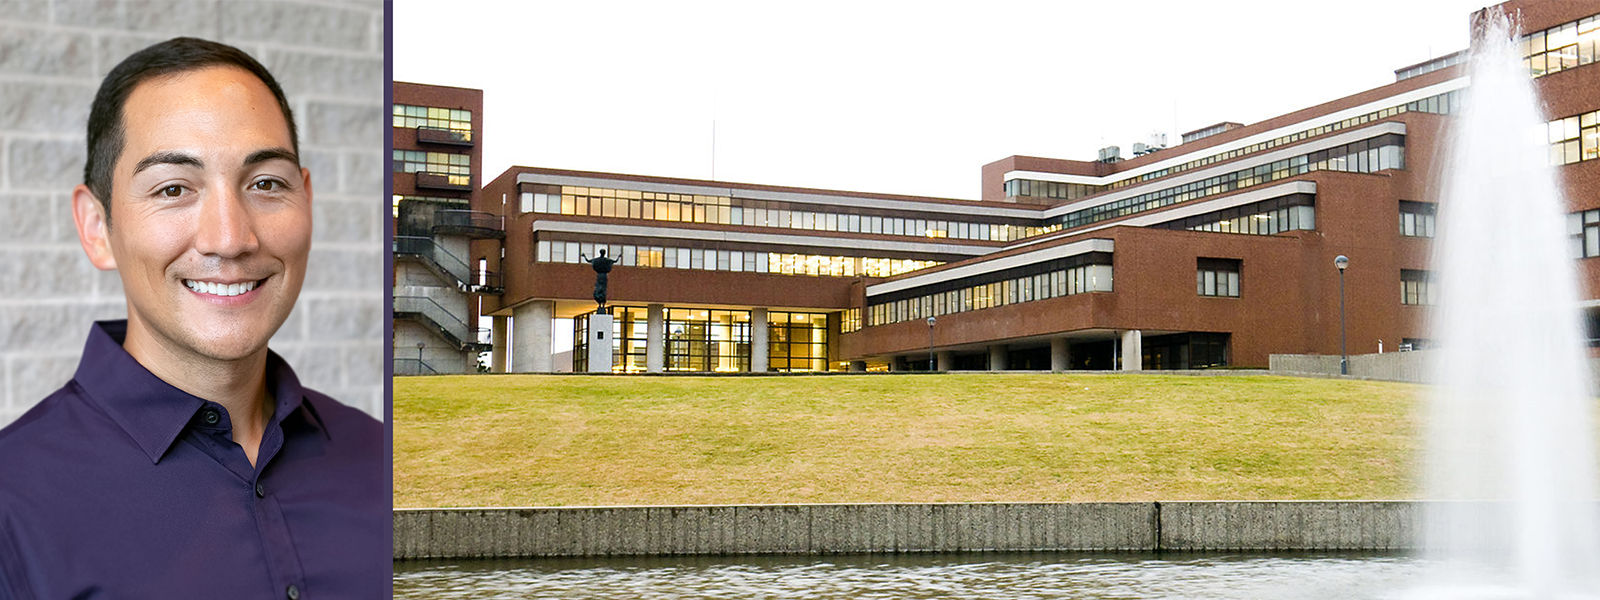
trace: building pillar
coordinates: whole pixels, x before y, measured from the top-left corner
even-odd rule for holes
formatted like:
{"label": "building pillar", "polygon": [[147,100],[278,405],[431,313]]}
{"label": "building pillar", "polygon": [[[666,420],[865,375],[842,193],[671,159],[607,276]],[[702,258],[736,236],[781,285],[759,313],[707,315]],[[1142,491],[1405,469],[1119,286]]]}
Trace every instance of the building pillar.
{"label": "building pillar", "polygon": [[992,345],[988,347],[989,361],[989,370],[994,371],[1002,371],[1007,369],[1007,350],[1005,345]]}
{"label": "building pillar", "polygon": [[553,359],[551,351],[551,343],[554,314],[554,302],[546,300],[533,300],[514,309],[512,325],[514,341],[513,356],[513,372],[524,372],[547,373],[553,371]]}
{"label": "building pillar", "polygon": [[508,346],[507,342],[508,332],[508,317],[498,316],[492,317],[491,340],[492,348],[491,353],[490,372],[495,373],[506,373],[508,365]]}
{"label": "building pillar", "polygon": [[849,366],[849,372],[865,372],[867,368],[866,362],[858,360],[856,361],[850,361]]}
{"label": "building pillar", "polygon": [[665,361],[665,329],[664,308],[663,304],[649,304],[647,308],[647,350],[646,354],[647,372],[652,373],[660,373],[664,371]]}
{"label": "building pillar", "polygon": [[1142,371],[1142,332],[1138,330],[1126,330],[1121,335],[1121,343],[1122,371]]}
{"label": "building pillar", "polygon": [[1065,337],[1050,338],[1051,371],[1065,371],[1070,369],[1070,353],[1068,341]]}
{"label": "building pillar", "polygon": [[890,372],[901,372],[905,371],[904,363],[901,357],[897,356],[888,357],[887,367]]}
{"label": "building pillar", "polygon": [[950,371],[954,369],[955,365],[956,353],[953,351],[938,351],[936,355],[937,357],[937,371]]}
{"label": "building pillar", "polygon": [[751,351],[751,372],[761,373],[769,371],[768,326],[768,314],[766,308],[753,308],[750,317],[751,341],[750,345]]}

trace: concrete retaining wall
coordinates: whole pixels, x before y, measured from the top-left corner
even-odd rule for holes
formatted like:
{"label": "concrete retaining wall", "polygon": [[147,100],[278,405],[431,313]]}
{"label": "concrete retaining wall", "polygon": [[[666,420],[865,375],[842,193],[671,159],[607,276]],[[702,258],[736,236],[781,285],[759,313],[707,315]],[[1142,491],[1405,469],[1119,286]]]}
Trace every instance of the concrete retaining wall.
{"label": "concrete retaining wall", "polygon": [[[1391,381],[1422,383],[1429,375],[1434,352],[1425,350],[1409,352],[1391,352],[1380,354],[1350,355],[1349,360],[1349,375],[1353,377]],[[1310,355],[1274,354],[1269,356],[1269,371],[1277,373],[1340,375],[1340,355]]]}
{"label": "concrete retaining wall", "polygon": [[394,559],[704,554],[794,554],[1005,551],[1399,550],[1411,546],[1420,513],[1412,502],[1145,502],[1133,503],[836,504],[804,505],[554,508],[400,509],[394,513]]}
{"label": "concrete retaining wall", "polygon": [[[1429,350],[1406,352],[1389,352],[1381,354],[1350,355],[1349,360],[1349,376],[1357,378],[1418,383],[1424,383],[1431,375],[1432,361],[1436,360],[1436,351]],[[1269,356],[1269,371],[1276,374],[1304,374],[1338,376],[1340,356],[1331,355],[1273,354]],[[1600,390],[1600,358],[1590,358],[1589,363],[1592,374],[1593,389]]]}
{"label": "concrete retaining wall", "polygon": [[1272,551],[1347,550],[1385,551],[1410,549],[1415,546],[1422,512],[1420,504],[1409,502],[1162,502],[1159,510],[1160,526],[1159,550],[1186,551]]}

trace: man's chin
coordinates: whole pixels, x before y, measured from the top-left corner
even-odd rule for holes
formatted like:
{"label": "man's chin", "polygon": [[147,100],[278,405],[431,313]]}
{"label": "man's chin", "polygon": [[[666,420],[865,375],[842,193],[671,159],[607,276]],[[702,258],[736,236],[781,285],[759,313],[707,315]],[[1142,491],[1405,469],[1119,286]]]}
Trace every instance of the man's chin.
{"label": "man's chin", "polygon": [[190,344],[189,350],[194,353],[216,361],[237,361],[250,358],[259,353],[265,351],[270,336],[262,338],[246,340],[235,337],[228,337],[212,339],[199,339]]}

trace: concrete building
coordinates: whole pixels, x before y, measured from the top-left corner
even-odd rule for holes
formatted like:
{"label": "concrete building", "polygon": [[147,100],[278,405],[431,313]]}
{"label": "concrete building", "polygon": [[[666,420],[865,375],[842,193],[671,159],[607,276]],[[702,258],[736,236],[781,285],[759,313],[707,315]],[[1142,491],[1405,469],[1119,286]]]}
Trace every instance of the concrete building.
{"label": "concrete building", "polygon": [[499,240],[505,236],[500,216],[471,210],[479,195],[482,123],[482,91],[395,82],[392,111],[393,167],[394,173],[392,226],[394,235],[393,348],[395,374],[447,374],[476,372],[479,354],[492,348],[471,317],[480,295],[495,293],[499,288],[494,275],[467,261],[474,240]]}
{"label": "concrete building", "polygon": [[[594,272],[580,260],[603,248],[620,261],[609,277],[615,372],[699,371],[1165,369],[1266,365],[1269,353],[1339,354],[1341,282],[1345,292],[1348,345],[1353,351],[1427,346],[1426,313],[1434,297],[1428,262],[1437,198],[1432,181],[1446,133],[1468,85],[1460,52],[1397,70],[1394,83],[1253,124],[1221,123],[1182,135],[1181,145],[1139,144],[1129,160],[1110,147],[1094,162],[1013,155],[982,167],[982,199],[960,200],[514,166],[487,183],[471,202],[475,211],[504,217],[504,236],[475,239],[469,262],[503,275],[503,282],[466,313],[469,324],[482,314],[493,318],[493,371],[550,372],[552,319],[574,318],[574,370],[584,371]],[[1591,339],[1600,334],[1600,125],[1600,66],[1600,2],[1517,2],[1502,5],[1521,12],[1530,70],[1549,110],[1552,154],[1569,196],[1573,250],[1583,272]],[[1333,259],[1350,258],[1342,274]]]}

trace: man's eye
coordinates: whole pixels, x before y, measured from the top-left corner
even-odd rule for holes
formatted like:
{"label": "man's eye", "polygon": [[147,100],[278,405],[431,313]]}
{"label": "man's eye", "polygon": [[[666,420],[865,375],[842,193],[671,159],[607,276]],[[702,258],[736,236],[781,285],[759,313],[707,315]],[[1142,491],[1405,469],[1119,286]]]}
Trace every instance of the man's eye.
{"label": "man's eye", "polygon": [[283,183],[273,180],[268,179],[255,182],[252,187],[257,190],[262,191],[276,191],[281,189]]}
{"label": "man's eye", "polygon": [[168,197],[177,197],[182,195],[183,191],[182,186],[174,185],[163,188],[160,192],[161,194]]}

